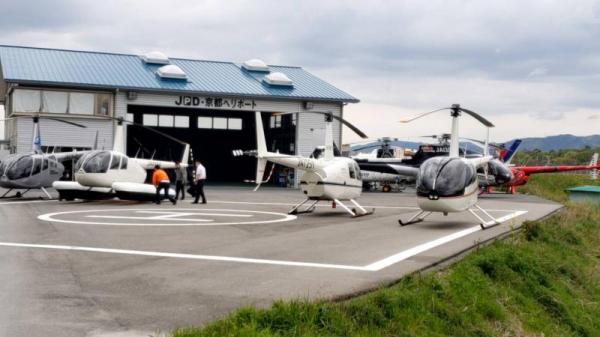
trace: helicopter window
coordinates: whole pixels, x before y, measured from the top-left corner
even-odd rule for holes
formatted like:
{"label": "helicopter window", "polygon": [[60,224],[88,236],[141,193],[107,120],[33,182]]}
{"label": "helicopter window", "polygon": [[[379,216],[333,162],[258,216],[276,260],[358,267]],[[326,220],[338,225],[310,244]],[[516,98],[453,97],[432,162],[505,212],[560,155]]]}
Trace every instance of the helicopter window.
{"label": "helicopter window", "polygon": [[48,156],[48,166],[51,168],[56,168],[57,166],[56,158],[54,156],[50,156],[49,158]]}
{"label": "helicopter window", "polygon": [[126,156],[122,157],[120,165],[120,169],[123,170],[123,169],[127,169],[128,163],[128,157],[124,157]]}
{"label": "helicopter window", "polygon": [[49,165],[48,160],[47,158],[43,158],[43,165],[42,170],[47,170]]}
{"label": "helicopter window", "polygon": [[89,156],[87,155],[83,155],[85,156],[80,157],[75,164],[74,170],[77,171],[80,169],[81,169],[83,163]]}
{"label": "helicopter window", "polygon": [[315,148],[310,156],[310,158],[318,159],[322,157],[324,153],[325,149],[325,148],[320,146]]}
{"label": "helicopter window", "polygon": [[34,158],[34,162],[31,175],[35,175],[40,173],[42,168],[42,158]]}
{"label": "helicopter window", "polygon": [[6,175],[9,179],[13,180],[25,178],[30,176],[32,171],[33,163],[33,158],[30,156],[24,156],[19,159],[15,162],[9,167],[8,167],[6,171]]}
{"label": "helicopter window", "polygon": [[354,166],[352,163],[349,163],[348,165],[349,175],[351,179],[356,179],[356,174]]}
{"label": "helicopter window", "polygon": [[360,168],[357,163],[353,163],[357,178],[355,179],[360,179],[361,177],[361,172]]}
{"label": "helicopter window", "polygon": [[112,159],[109,170],[118,170],[120,166],[120,159],[121,157],[117,155],[113,155],[112,158]]}
{"label": "helicopter window", "polygon": [[6,166],[6,164],[0,161],[0,176],[2,176],[5,172],[4,173]]}
{"label": "helicopter window", "polygon": [[108,169],[111,157],[111,153],[107,151],[100,151],[102,152],[97,152],[90,155],[85,161],[82,166],[83,170],[88,173],[106,173]]}

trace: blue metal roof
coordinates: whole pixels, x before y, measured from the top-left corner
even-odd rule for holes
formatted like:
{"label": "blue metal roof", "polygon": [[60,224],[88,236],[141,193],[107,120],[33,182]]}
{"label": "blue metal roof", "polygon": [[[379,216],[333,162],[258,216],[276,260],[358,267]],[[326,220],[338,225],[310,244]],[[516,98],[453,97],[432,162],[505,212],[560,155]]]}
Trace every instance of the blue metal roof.
{"label": "blue metal roof", "polygon": [[180,67],[186,73],[188,81],[162,79],[155,74],[160,65],[145,64],[138,55],[50,49],[10,46],[0,46],[0,63],[4,80],[16,83],[98,88],[114,88],[145,91],[152,91],[226,95],[231,96],[245,96],[327,101],[358,102],[356,98],[298,67],[280,66],[269,66],[272,72],[282,72],[293,81],[293,87],[275,87],[261,81],[267,73],[249,72],[236,63],[170,58],[171,63]]}

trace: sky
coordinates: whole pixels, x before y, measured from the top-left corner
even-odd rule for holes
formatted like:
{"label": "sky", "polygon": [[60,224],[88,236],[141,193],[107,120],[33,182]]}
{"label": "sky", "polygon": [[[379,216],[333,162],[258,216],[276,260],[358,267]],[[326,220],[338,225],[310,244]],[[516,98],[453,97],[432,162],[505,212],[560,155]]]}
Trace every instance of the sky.
{"label": "sky", "polygon": [[[503,0],[499,1],[438,0],[418,1],[236,1],[74,0],[28,1],[0,0],[2,12],[0,44],[117,52],[140,54],[157,49],[173,57],[242,62],[251,58],[260,58],[268,63],[300,66],[361,100],[345,107],[345,117],[373,138],[385,136],[416,140],[422,135],[450,132],[450,120],[447,113],[438,113],[409,124],[397,123],[400,119],[456,103],[482,114],[497,125],[491,132],[492,140],[503,141],[518,137],[564,134],[587,135],[600,133],[600,1]],[[481,138],[486,134],[482,126],[466,117],[461,119],[461,136]],[[344,142],[358,140],[349,129],[344,129]]]}

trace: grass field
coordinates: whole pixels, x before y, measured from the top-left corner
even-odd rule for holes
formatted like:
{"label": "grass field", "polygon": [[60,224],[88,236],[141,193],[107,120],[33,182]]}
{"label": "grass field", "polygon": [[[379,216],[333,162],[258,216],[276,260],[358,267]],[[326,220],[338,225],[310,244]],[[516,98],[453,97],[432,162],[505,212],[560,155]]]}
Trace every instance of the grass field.
{"label": "grass field", "polygon": [[[303,301],[277,302],[269,309],[242,308],[223,319],[202,328],[184,328],[171,333],[176,337],[209,336],[531,336],[600,336],[600,205],[567,205],[567,209],[543,221],[525,223],[522,230],[503,240],[475,251],[461,261],[442,271],[409,276],[392,286],[379,289],[368,294],[339,303]],[[590,181],[574,175],[539,175],[520,191],[539,195],[564,203],[567,199],[564,188]]]}

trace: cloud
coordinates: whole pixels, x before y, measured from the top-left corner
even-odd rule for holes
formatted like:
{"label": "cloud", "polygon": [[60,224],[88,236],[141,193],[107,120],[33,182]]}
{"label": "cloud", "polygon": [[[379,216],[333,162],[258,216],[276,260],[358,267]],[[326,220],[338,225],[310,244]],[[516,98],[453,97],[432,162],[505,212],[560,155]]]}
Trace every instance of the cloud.
{"label": "cloud", "polygon": [[[135,53],[139,54],[151,50],[161,50],[173,57],[239,61],[259,57],[272,64],[299,65],[361,99],[362,103],[348,107],[348,116],[358,116],[357,112],[386,115],[396,111],[423,111],[457,102],[497,118],[508,115],[516,118],[557,121],[575,111],[600,109],[600,99],[595,91],[600,75],[600,5],[595,1],[491,1],[444,0],[416,1],[357,1],[309,0],[293,3],[273,0],[251,1],[155,1],[112,0],[98,1],[57,0],[50,2],[7,2],[2,6],[3,18],[0,22],[1,44],[11,44]],[[577,133],[578,129],[564,124],[549,130]],[[394,135],[385,133],[386,127],[381,125],[380,131],[372,130],[374,136]]]}
{"label": "cloud", "polygon": [[528,77],[537,77],[545,75],[548,73],[548,69],[544,67],[540,67],[533,69],[528,75]]}

